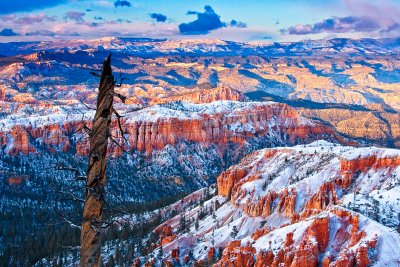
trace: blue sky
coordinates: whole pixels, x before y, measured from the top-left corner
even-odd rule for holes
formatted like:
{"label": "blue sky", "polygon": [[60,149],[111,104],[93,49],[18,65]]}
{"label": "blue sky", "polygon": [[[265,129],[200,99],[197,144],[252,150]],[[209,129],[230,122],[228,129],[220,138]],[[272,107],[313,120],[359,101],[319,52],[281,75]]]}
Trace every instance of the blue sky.
{"label": "blue sky", "polygon": [[305,39],[319,39],[341,37],[362,38],[360,37],[377,38],[398,36],[400,32],[400,0],[266,0],[216,0],[212,1],[194,0],[53,0],[12,0],[0,2],[0,41],[29,40],[47,40],[65,38],[96,38],[112,36],[141,37],[179,39],[220,39],[240,41],[259,41],[263,40],[284,41],[293,41]]}

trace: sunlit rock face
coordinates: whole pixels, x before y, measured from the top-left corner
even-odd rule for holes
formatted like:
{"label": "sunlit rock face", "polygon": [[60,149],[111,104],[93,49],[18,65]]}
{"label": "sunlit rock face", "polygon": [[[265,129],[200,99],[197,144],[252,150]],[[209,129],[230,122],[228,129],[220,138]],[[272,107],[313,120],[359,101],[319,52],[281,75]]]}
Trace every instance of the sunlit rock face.
{"label": "sunlit rock face", "polygon": [[197,104],[208,103],[221,100],[242,101],[245,99],[244,95],[238,91],[233,90],[229,87],[224,86],[220,86],[215,88],[209,89],[197,89],[184,91],[183,93],[162,98],[156,98],[151,100],[151,103],[165,103],[177,101],[181,101],[193,103]]}
{"label": "sunlit rock face", "polygon": [[[275,133],[279,133],[288,136],[288,142],[294,143],[299,139],[305,140],[320,135],[335,135],[333,131],[324,125],[312,122],[303,118],[293,109],[285,105],[273,103],[263,103],[216,102],[206,105],[198,105],[190,106],[185,104],[181,107],[167,104],[166,108],[150,109],[140,112],[137,117],[127,120],[126,126],[131,146],[135,149],[149,153],[154,149],[160,149],[169,144],[173,145],[181,140],[206,144],[242,143],[251,138],[258,136],[265,136]],[[175,109],[174,114],[170,112]]]}
{"label": "sunlit rock face", "polygon": [[[174,240],[163,247],[164,252],[179,246],[181,259],[190,252],[197,262],[211,263],[210,257],[204,247],[211,248],[216,252],[211,261],[217,266],[379,266],[383,263],[393,267],[399,264],[400,238],[396,232],[397,226],[400,222],[395,215],[400,212],[400,201],[398,197],[400,187],[398,183],[400,172],[400,150],[369,147],[356,148],[329,143],[325,141],[318,141],[306,145],[258,150],[247,156],[238,164],[232,166],[222,173],[217,180],[218,195],[203,204],[185,212],[185,216],[195,219],[198,225],[189,226],[190,234],[179,231],[179,215],[158,227],[171,227]],[[210,209],[209,213],[196,220],[197,216]]]}
{"label": "sunlit rock face", "polygon": [[[125,134],[122,136],[117,120],[113,120],[111,134],[121,145],[110,144],[109,153],[116,157],[121,156],[123,151],[136,151],[145,153],[149,155],[155,150],[162,150],[168,145],[174,146],[182,142],[198,143],[205,147],[214,144],[222,145],[230,143],[244,144],[251,139],[267,136],[273,137],[285,143],[292,144],[311,141],[324,137],[334,140],[345,141],[330,128],[320,123],[305,118],[299,115],[297,111],[287,105],[270,102],[253,102],[217,101],[207,104],[193,104],[182,102],[175,102],[158,105],[135,112],[127,113],[125,117],[121,119],[121,128]],[[88,136],[85,130],[91,126],[90,121],[77,121],[79,114],[66,114],[59,112],[58,116],[37,116],[33,115],[25,119],[6,119],[1,121],[5,126],[1,133],[1,142],[4,150],[10,154],[24,154],[33,153],[40,148],[53,152],[64,152],[69,150],[73,144],[78,155],[88,155]],[[7,127],[11,128],[7,132]]]}
{"label": "sunlit rock face", "polygon": [[398,112],[394,112],[387,110],[387,106],[383,105],[366,105],[371,110],[353,110],[340,108],[322,109],[310,109],[302,108],[300,112],[303,116],[322,119],[321,120],[329,122],[332,127],[337,131],[348,136],[380,145],[399,148],[400,146],[400,115]]}

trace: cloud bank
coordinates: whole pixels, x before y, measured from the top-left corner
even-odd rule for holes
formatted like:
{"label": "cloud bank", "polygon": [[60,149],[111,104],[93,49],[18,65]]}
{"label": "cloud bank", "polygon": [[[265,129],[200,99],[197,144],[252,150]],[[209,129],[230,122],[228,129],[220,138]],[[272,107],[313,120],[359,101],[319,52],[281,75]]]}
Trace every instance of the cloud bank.
{"label": "cloud bank", "polygon": [[390,31],[395,28],[396,23],[388,26],[382,24],[381,21],[373,17],[365,16],[358,17],[356,16],[347,16],[345,17],[337,17],[329,18],[311,25],[309,24],[298,24],[289,28],[280,30],[282,33],[286,33],[294,35],[302,35],[324,33],[342,33],[361,32]]}
{"label": "cloud bank", "polygon": [[70,11],[66,13],[64,17],[66,21],[67,20],[70,20],[75,21],[81,23],[85,22],[84,21],[84,19],[85,13],[83,12],[74,11]]}

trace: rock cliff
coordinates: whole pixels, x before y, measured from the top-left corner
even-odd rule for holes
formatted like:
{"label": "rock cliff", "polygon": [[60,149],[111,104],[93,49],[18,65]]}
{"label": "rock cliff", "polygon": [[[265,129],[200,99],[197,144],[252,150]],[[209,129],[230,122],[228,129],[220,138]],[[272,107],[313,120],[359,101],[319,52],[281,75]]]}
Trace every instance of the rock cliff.
{"label": "rock cliff", "polygon": [[[155,150],[160,150],[169,145],[174,145],[184,142],[198,143],[205,147],[214,144],[222,145],[230,143],[243,144],[252,139],[270,136],[289,144],[310,141],[324,137],[328,139],[344,141],[332,129],[320,123],[303,118],[292,108],[284,104],[255,102],[218,101],[207,104],[192,104],[181,102],[169,103],[155,106],[131,113],[127,113],[126,117],[122,119],[122,128],[124,132],[124,138],[120,135],[118,123],[114,121],[112,125],[112,135],[123,147],[110,144],[109,153],[117,157],[121,156],[124,150],[143,152],[149,155]],[[40,147],[52,152],[60,151],[65,152],[73,146],[79,155],[86,155],[88,151],[88,137],[83,128],[83,122],[71,120],[80,116],[65,117],[65,122],[47,122],[44,117],[32,118],[30,122],[23,125],[14,125],[10,131],[4,130],[0,132],[0,143],[4,148],[8,147],[8,153],[16,154],[21,153],[26,154],[35,152]],[[90,129],[90,122],[85,123]]]}
{"label": "rock cliff", "polygon": [[[400,167],[400,151],[373,147],[358,148],[342,146],[322,141],[318,141],[307,145],[266,149],[254,152],[243,159],[239,164],[232,166],[222,173],[217,180],[218,195],[201,205],[186,212],[186,216],[199,221],[197,226],[191,226],[189,221],[189,235],[173,229],[174,240],[163,247],[164,252],[176,247],[180,247],[180,261],[186,254],[191,254],[197,263],[210,264],[210,258],[205,248],[212,247],[215,266],[286,266],[290,267],[311,266],[337,267],[342,266],[399,266],[400,236],[394,232],[399,222],[394,214],[400,213],[398,200],[395,193],[400,191],[399,181]],[[158,229],[166,226],[176,229],[179,222],[179,215],[163,223]],[[210,210],[205,216],[197,217],[205,211]],[[371,210],[371,203],[376,206]],[[394,213],[387,212],[394,208]],[[376,210],[382,211],[379,215]]]}

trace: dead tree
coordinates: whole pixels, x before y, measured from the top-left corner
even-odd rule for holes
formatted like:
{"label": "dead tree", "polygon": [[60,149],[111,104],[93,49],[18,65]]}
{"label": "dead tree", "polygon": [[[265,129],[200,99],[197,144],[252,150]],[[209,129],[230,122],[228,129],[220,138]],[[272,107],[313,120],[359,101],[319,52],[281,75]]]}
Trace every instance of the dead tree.
{"label": "dead tree", "polygon": [[101,266],[101,238],[103,225],[102,218],[103,207],[105,203],[106,167],[106,160],[107,148],[110,135],[110,125],[114,108],[113,103],[115,82],[111,67],[111,54],[104,62],[100,82],[96,110],[90,134],[90,143],[89,162],[86,177],[86,191],[85,202],[83,212],[81,236],[81,245],[80,266]]}

